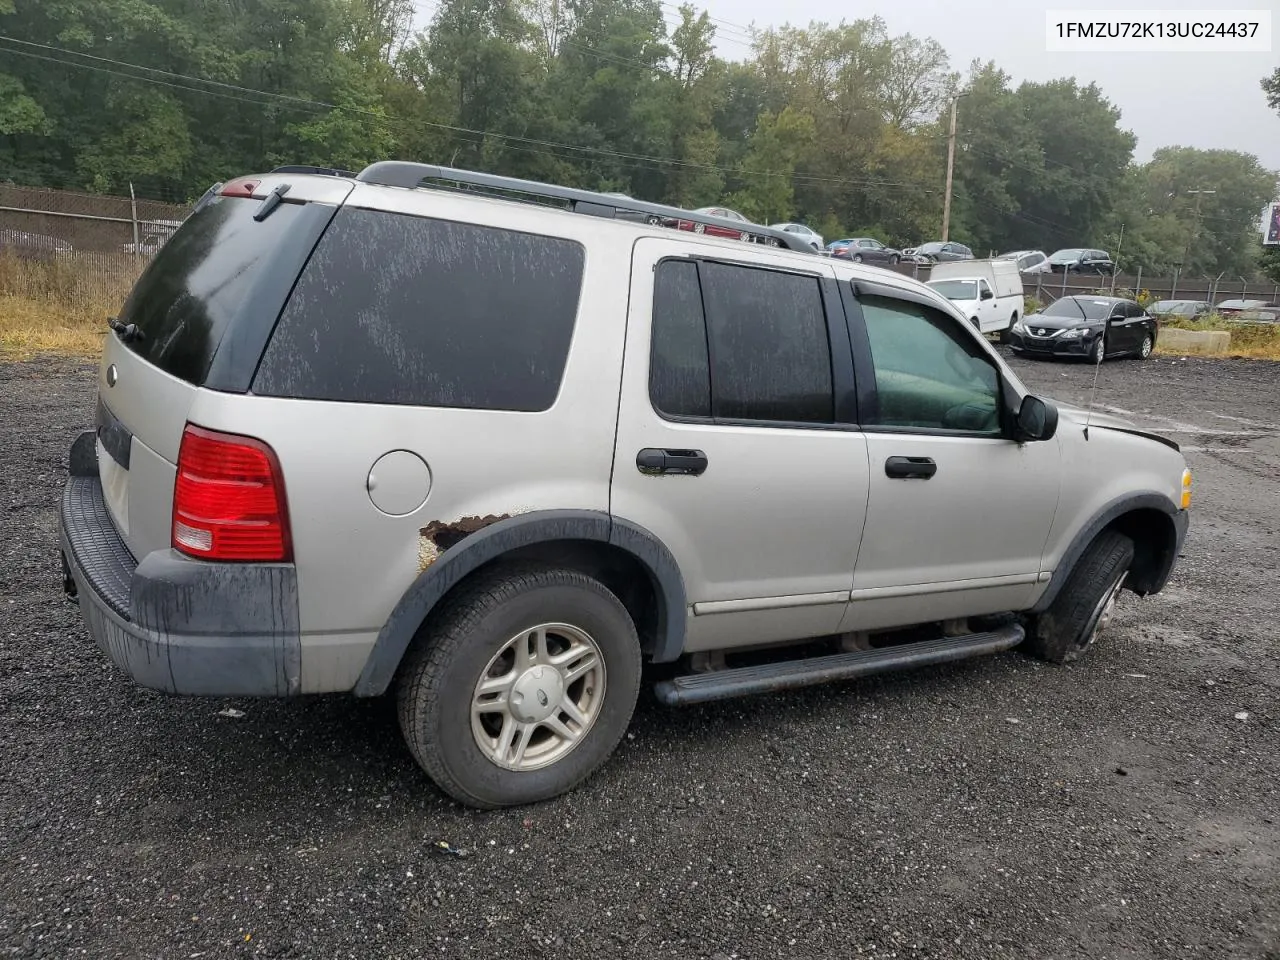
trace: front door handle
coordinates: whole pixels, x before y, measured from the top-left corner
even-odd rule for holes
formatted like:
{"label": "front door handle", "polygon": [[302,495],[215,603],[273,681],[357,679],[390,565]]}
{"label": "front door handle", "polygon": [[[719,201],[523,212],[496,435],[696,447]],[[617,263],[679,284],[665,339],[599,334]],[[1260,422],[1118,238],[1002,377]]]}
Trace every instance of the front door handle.
{"label": "front door handle", "polygon": [[636,463],[640,472],[649,475],[681,475],[700,476],[708,467],[708,458],[702,450],[644,448],[637,454]]}
{"label": "front door handle", "polygon": [[935,475],[937,468],[936,462],[932,458],[924,457],[913,457],[895,456],[887,459],[885,466],[886,476],[897,479],[928,479]]}

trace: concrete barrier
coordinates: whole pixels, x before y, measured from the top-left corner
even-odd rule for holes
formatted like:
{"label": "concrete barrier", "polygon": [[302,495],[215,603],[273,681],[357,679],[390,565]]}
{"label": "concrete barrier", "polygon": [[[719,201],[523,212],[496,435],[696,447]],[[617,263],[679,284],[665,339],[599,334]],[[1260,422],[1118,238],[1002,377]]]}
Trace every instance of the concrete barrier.
{"label": "concrete barrier", "polygon": [[1226,331],[1197,331],[1166,327],[1161,329],[1157,338],[1157,348],[1160,352],[1169,353],[1202,354],[1225,354],[1230,348],[1230,333]]}

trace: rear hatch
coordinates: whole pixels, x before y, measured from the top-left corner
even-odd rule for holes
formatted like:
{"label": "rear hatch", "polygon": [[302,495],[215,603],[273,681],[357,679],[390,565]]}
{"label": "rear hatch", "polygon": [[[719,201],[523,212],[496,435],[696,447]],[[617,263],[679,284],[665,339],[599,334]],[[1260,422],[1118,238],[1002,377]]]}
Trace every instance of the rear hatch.
{"label": "rear hatch", "polygon": [[350,179],[289,173],[241,179],[212,190],[162,248],[138,280],[106,340],[99,372],[97,418],[99,470],[108,510],[135,558],[169,546],[176,462],[189,410],[201,389],[245,394],[276,320],[302,268],[337,209],[353,187]]}

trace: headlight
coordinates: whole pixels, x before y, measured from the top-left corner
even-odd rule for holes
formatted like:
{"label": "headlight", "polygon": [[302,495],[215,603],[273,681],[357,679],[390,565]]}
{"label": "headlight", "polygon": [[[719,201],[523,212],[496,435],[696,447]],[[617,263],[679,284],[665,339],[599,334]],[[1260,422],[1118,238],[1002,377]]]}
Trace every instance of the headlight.
{"label": "headlight", "polygon": [[1083,336],[1085,331],[1079,328],[1069,328],[1063,330],[1060,334],[1061,339],[1066,340],[1070,340],[1079,339]]}
{"label": "headlight", "polygon": [[1013,325],[1012,330],[1019,332],[1025,332],[1026,328],[1025,323],[1025,317],[1020,316]]}

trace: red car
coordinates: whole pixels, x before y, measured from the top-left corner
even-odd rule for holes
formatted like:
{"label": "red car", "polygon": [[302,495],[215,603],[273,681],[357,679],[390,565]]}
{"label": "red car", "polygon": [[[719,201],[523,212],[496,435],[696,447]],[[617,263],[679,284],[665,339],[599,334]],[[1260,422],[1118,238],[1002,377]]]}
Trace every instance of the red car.
{"label": "red car", "polygon": [[[732,239],[749,240],[751,235],[744,230],[734,230],[729,228],[704,224],[681,220],[667,220],[665,225],[688,231]],[[754,226],[751,221],[739,213],[728,208],[711,206],[695,209],[694,213],[740,222],[746,226]]]}

